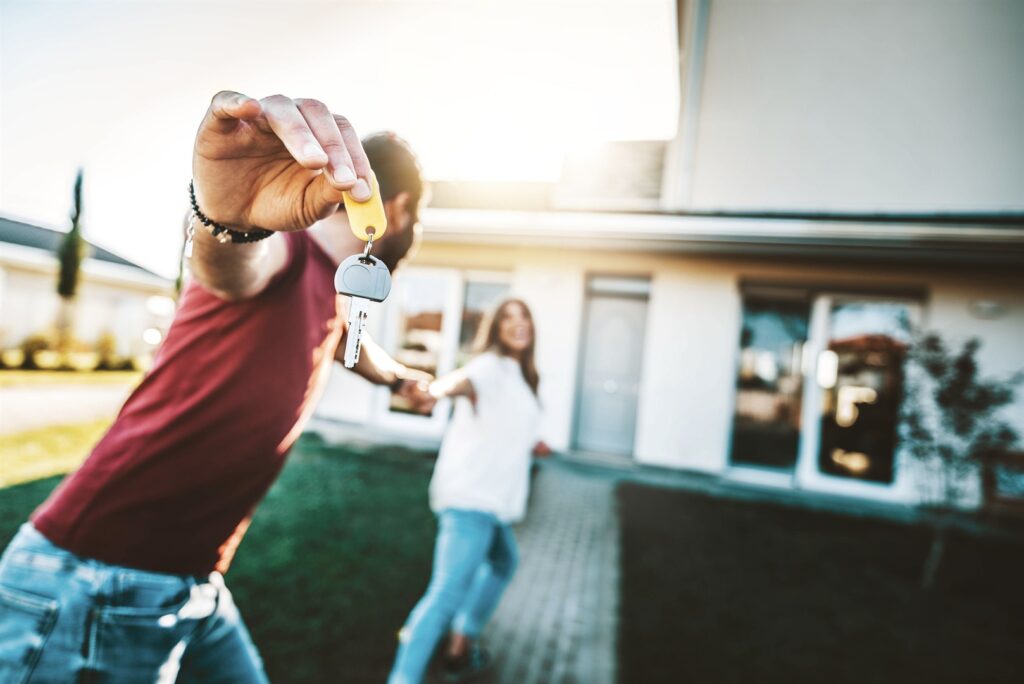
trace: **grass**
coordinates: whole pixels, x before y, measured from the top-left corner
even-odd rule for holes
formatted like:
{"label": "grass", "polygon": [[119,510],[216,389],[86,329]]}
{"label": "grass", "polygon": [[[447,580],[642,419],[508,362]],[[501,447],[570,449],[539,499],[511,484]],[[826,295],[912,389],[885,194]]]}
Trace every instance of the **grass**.
{"label": "grass", "polygon": [[8,435],[0,435],[0,488],[66,473],[76,468],[87,455],[92,447],[111,423],[111,418],[79,424],[54,426],[30,430]]}
{"label": "grass", "polygon": [[274,682],[385,681],[397,645],[396,634],[429,580],[435,525],[427,504],[427,487],[433,462],[424,455],[392,447],[361,452],[332,449],[307,438],[302,442],[281,477],[257,513],[228,578]]}
{"label": "grass", "polygon": [[133,386],[139,382],[143,374],[139,371],[60,371],[38,370],[29,371],[19,370],[0,370],[0,388],[21,386],[62,385],[72,384],[79,385],[128,385]]}
{"label": "grass", "polygon": [[[427,505],[427,485],[432,465],[429,455],[396,448],[360,450],[329,447],[308,434],[298,442],[281,476],[259,508],[226,578],[264,660],[271,680],[276,683],[323,682],[384,682],[396,647],[396,632],[427,584],[435,526]],[[58,483],[60,478],[47,478],[0,490],[0,548],[4,547],[17,528]]]}
{"label": "grass", "polygon": [[625,484],[617,490],[622,529],[622,586],[619,640],[620,682],[977,682],[1024,681],[1020,646],[1024,641],[1024,540],[998,540],[957,536],[951,539],[936,590],[930,593],[919,588],[920,571],[930,543],[929,529],[763,504],[716,499],[696,494]]}

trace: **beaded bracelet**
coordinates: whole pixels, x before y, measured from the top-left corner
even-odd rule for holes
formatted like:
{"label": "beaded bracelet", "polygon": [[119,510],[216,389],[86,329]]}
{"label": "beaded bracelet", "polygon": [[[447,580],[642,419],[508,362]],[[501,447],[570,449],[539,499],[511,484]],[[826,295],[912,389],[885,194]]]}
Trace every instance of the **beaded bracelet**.
{"label": "beaded bracelet", "polygon": [[194,190],[194,182],[190,180],[189,187],[190,202],[195,219],[207,226],[212,227],[211,234],[221,243],[250,243],[265,239],[273,235],[274,231],[258,228],[247,231],[236,231],[214,221],[208,217],[199,209]]}

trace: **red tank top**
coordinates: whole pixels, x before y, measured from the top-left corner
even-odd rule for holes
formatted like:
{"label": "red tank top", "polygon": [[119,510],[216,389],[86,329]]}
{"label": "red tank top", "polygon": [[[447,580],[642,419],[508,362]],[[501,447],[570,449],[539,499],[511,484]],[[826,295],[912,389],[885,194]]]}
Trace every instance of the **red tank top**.
{"label": "red tank top", "polygon": [[192,281],[185,291],[172,325],[150,371],[125,404],[113,425],[78,471],[70,475],[32,516],[35,527],[52,542],[78,555],[118,565],[174,574],[196,574],[226,570],[248,524],[249,516],[280,472],[286,455],[305,423],[325,382],[343,330],[343,309],[333,287],[334,264],[306,232],[285,234],[289,250],[287,265],[260,296],[240,302],[225,302]]}

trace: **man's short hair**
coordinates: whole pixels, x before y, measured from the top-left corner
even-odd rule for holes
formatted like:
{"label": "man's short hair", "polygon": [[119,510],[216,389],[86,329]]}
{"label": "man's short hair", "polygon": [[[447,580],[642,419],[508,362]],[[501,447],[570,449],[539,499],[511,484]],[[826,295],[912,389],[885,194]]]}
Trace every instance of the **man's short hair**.
{"label": "man's short hair", "polygon": [[419,205],[424,189],[419,163],[409,144],[393,132],[383,132],[370,135],[362,141],[363,146],[380,186],[382,200],[386,202],[403,192],[409,193],[411,201],[410,206],[413,210]]}
{"label": "man's short hair", "polygon": [[424,193],[424,187],[418,162],[409,145],[394,133],[386,132],[370,136],[363,140],[363,146],[380,187],[381,198],[385,203],[404,193],[408,194],[409,200],[404,206],[410,225],[388,231],[374,247],[374,256],[379,257],[393,273],[405,259],[415,252],[419,239],[419,205]]}

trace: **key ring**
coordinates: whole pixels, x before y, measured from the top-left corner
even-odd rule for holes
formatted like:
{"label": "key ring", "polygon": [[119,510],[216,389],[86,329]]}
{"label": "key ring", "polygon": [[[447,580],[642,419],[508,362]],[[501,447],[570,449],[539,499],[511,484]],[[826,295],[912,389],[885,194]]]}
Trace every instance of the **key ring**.
{"label": "key ring", "polygon": [[368,239],[365,247],[361,261],[368,261],[370,258],[370,252],[372,248],[374,236],[374,232],[368,232]]}

